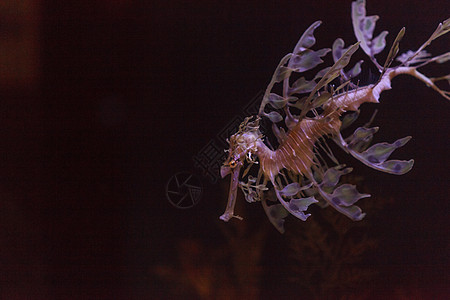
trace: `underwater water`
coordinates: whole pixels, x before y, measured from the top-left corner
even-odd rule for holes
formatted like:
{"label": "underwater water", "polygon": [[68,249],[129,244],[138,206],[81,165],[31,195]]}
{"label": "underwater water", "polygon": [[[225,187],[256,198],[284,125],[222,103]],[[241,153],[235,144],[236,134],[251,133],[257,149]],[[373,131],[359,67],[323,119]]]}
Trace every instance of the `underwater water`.
{"label": "underwater water", "polygon": [[[351,157],[341,158],[355,169],[347,180],[373,196],[358,203],[368,215],[361,221],[355,222],[329,208],[309,207],[312,216],[305,222],[287,217],[283,236],[273,228],[260,205],[247,203],[239,190],[236,211],[244,220],[219,221],[227,200],[229,179],[212,181],[195,164],[194,159],[212,140],[219,146],[228,135],[222,129],[248,112],[247,104],[264,91],[280,58],[292,49],[300,34],[317,19],[324,21],[316,33],[317,47],[330,47],[339,36],[349,44],[354,41],[350,16],[351,1],[259,1],[255,3],[236,1],[124,1],[71,1],[42,1],[40,13],[40,76],[37,88],[30,91],[23,87],[1,87],[2,156],[0,188],[0,230],[1,252],[0,299],[221,299],[238,298],[261,299],[444,299],[449,293],[449,217],[448,186],[449,152],[447,116],[450,106],[440,95],[413,78],[399,77],[392,82],[392,90],[384,92],[378,105],[367,104],[363,119],[369,119],[374,108],[379,110],[373,126],[380,126],[377,141],[392,141],[411,134],[412,140],[395,154],[402,159],[415,158],[414,169],[401,177],[372,171]],[[380,15],[376,30],[389,30],[388,46],[404,25],[407,30],[400,50],[414,49],[429,36],[438,23],[449,17],[445,1],[383,1],[367,2],[368,13]],[[192,207],[179,210],[167,200],[166,189],[168,183],[178,171],[193,174],[200,181],[191,183],[199,189],[186,188],[197,203]],[[448,36],[431,44],[430,52],[437,54],[448,45]],[[368,71],[360,81],[373,82],[373,71]],[[443,69],[431,65],[428,74],[441,74]]]}

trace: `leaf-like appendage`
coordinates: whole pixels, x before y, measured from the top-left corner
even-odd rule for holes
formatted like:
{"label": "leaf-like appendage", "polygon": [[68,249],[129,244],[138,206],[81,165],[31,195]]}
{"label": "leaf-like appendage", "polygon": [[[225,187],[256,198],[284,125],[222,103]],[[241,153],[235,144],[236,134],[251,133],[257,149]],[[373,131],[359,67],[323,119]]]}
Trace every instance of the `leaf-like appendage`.
{"label": "leaf-like appendage", "polygon": [[297,43],[294,49],[293,53],[297,53],[311,47],[315,44],[316,40],[314,36],[314,30],[320,26],[321,22],[322,21],[316,21],[305,31]]}
{"label": "leaf-like appendage", "polygon": [[258,113],[259,115],[263,115],[264,113],[264,109],[269,100],[268,98],[273,87],[276,83],[280,82],[289,77],[293,70],[284,66],[289,60],[291,58],[292,54],[287,54],[282,58],[272,76],[272,78],[266,90],[262,100],[261,103]]}
{"label": "leaf-like appendage", "polygon": [[377,167],[387,173],[399,175],[402,175],[408,172],[412,169],[414,162],[413,158],[412,159],[408,161],[398,160],[393,160],[385,161]]}
{"label": "leaf-like appendage", "polygon": [[309,206],[309,205],[319,202],[313,197],[307,197],[309,198],[292,199],[289,203],[289,212],[295,216],[303,220],[303,216],[305,216],[305,220],[309,215],[305,215],[303,212],[307,210]]}
{"label": "leaf-like appendage", "polygon": [[306,211],[311,204],[319,202],[313,197],[306,197],[308,198],[292,199],[289,203],[289,205],[292,210],[299,211]]}
{"label": "leaf-like appendage", "polygon": [[437,81],[447,80],[449,85],[450,85],[450,74],[436,78],[429,78],[434,82],[439,82]]}
{"label": "leaf-like appendage", "polygon": [[360,152],[364,151],[372,140],[374,134],[378,131],[379,127],[368,128],[364,127],[360,127],[355,130],[355,132],[348,138],[347,139],[348,147],[355,151]]}
{"label": "leaf-like appendage", "polygon": [[350,154],[362,162],[366,165],[374,169],[384,172],[397,175],[401,175],[406,173],[411,170],[414,163],[412,159],[408,161],[395,160],[385,161],[391,154],[394,150],[406,144],[411,138],[410,136],[403,138],[398,140],[391,144],[387,143],[383,143],[375,144],[365,151],[361,153],[353,149],[340,137],[340,139],[336,141],[349,151]]}
{"label": "leaf-like appendage", "polygon": [[342,51],[343,48],[345,43],[344,42],[341,38],[337,38],[339,39],[336,39],[332,46],[332,54],[334,62],[335,62],[341,57],[343,52]]}
{"label": "leaf-like appendage", "polygon": [[332,50],[326,48],[316,51],[308,49],[302,51],[297,54],[292,56],[289,62],[288,67],[293,69],[297,72],[304,72],[308,70],[312,69],[324,61],[320,58]]}
{"label": "leaf-like appendage", "polygon": [[323,77],[322,79],[326,78],[326,84],[327,84],[332,80],[330,75],[334,75],[334,74],[338,75],[340,71],[341,70],[348,65],[352,56],[356,51],[359,47],[359,43],[356,43],[346,49],[345,50],[345,51],[339,59],[330,69]]}
{"label": "leaf-like appendage", "polygon": [[280,191],[279,191],[281,195],[289,197],[296,195],[298,192],[306,190],[311,188],[312,187],[312,183],[302,186],[298,183],[294,182],[294,183],[289,184],[286,186]]}
{"label": "leaf-like appendage", "polygon": [[444,63],[450,60],[450,52],[448,52],[444,54],[439,56],[438,60],[437,58],[436,61],[438,63]]}
{"label": "leaf-like appendage", "polygon": [[331,198],[334,203],[338,205],[347,207],[352,205],[358,201],[358,200],[363,198],[370,197],[370,195],[368,194],[362,194],[357,191],[355,185],[348,184],[344,184],[333,190],[335,191],[331,194]]}
{"label": "leaf-like appendage", "polygon": [[250,203],[255,202],[259,200],[259,196],[255,191],[251,190],[247,193],[245,193],[245,197],[246,201]]}
{"label": "leaf-like appendage", "polygon": [[347,216],[353,220],[358,221],[364,218],[365,215],[359,207],[353,204],[362,198],[370,197],[370,194],[361,194],[356,190],[355,186],[347,184],[343,184],[334,190],[335,191],[331,194],[327,192],[319,186],[319,192],[322,197],[333,207],[340,212]]}
{"label": "leaf-like appendage", "polygon": [[285,119],[285,123],[288,129],[289,130],[290,130],[295,127],[298,123],[298,120],[293,117],[286,117]]}
{"label": "leaf-like appendage", "polygon": [[[419,49],[413,53],[411,55],[409,51],[408,52],[408,57],[404,58],[403,56],[402,58],[402,63],[407,66],[410,64],[412,64],[416,57],[420,55],[425,48],[435,39],[449,32],[450,32],[450,18],[441,23],[440,23],[436,29],[427,41],[419,47]],[[445,58],[445,53],[444,56]]]}
{"label": "leaf-like appendage", "polygon": [[348,78],[354,78],[360,74],[361,72],[361,65],[363,62],[363,60],[360,60],[360,61],[356,63],[352,69],[346,73],[346,74]]}
{"label": "leaf-like appendage", "polygon": [[329,168],[325,173],[321,184],[321,188],[333,188],[336,186],[340,179],[340,177],[351,172],[353,168],[344,168],[343,170],[341,166],[336,166],[338,167]]}
{"label": "leaf-like appendage", "polygon": [[297,194],[298,192],[302,190],[302,188],[299,183],[296,182],[294,183],[289,184],[283,188],[284,189],[280,191],[281,194],[285,196],[293,196]]}
{"label": "leaf-like appendage", "polygon": [[304,211],[306,211],[310,204],[318,202],[314,197],[303,198],[297,199],[291,199],[289,203],[283,200],[279,198],[280,203],[284,206],[287,211],[296,217],[304,221],[311,215],[309,214],[305,214]]}
{"label": "leaf-like appendage", "polygon": [[319,96],[314,99],[312,104],[312,108],[315,108],[320,106],[327,102],[332,96],[329,92],[324,92],[319,95]]}
{"label": "leaf-like appendage", "polygon": [[379,164],[384,162],[392,153],[396,149],[406,144],[411,138],[410,136],[403,138],[398,140],[391,144],[387,143],[379,143],[372,146],[361,154],[361,157],[367,161],[372,164]]}
{"label": "leaf-like appendage", "polygon": [[266,113],[265,116],[269,118],[273,123],[277,123],[283,120],[283,117],[277,112],[273,111],[269,113]]}
{"label": "leaf-like appendage", "polygon": [[438,27],[432,35],[430,42],[435,39],[449,32],[450,32],[450,18],[448,19],[447,19],[442,23],[438,25]]}
{"label": "leaf-like appendage", "polygon": [[[337,38],[333,44],[332,49],[333,59],[336,63],[342,56],[344,52],[348,50],[348,48],[344,48],[345,43],[344,42],[341,38]],[[360,74],[361,70],[361,65],[363,62],[361,59],[360,61],[356,63],[352,69],[350,71],[346,72],[347,78],[354,78]]]}
{"label": "leaf-like appendage", "polygon": [[332,46],[332,53],[334,62],[337,62],[342,56],[342,55],[347,49],[344,48],[345,43],[344,42],[341,38],[337,38],[339,39],[336,39]]}
{"label": "leaf-like appendage", "polygon": [[313,79],[312,81],[308,81],[303,77],[301,77],[294,82],[288,92],[289,96],[290,95],[297,93],[299,94],[303,93],[307,93],[313,90],[316,84],[316,83]]}
{"label": "leaf-like appendage", "polygon": [[328,169],[323,176],[322,183],[317,186],[319,193],[326,202],[335,208],[335,209],[344,214],[353,220],[361,220],[365,215],[358,206],[352,205],[360,199],[371,196],[368,194],[362,194],[357,191],[355,186],[348,184],[341,185],[335,188],[339,181],[341,176],[351,172],[353,168],[344,168],[343,170],[341,165],[333,168]]}
{"label": "leaf-like appendage", "polygon": [[341,206],[339,210],[340,212],[344,214],[350,218],[355,221],[359,221],[363,219],[364,218],[366,214],[362,212],[361,208],[355,205],[351,205],[353,206],[345,207]]}
{"label": "leaf-like appendage", "polygon": [[262,204],[267,216],[268,216],[269,220],[280,233],[284,233],[284,224],[285,220],[283,219],[288,216],[289,212],[285,209],[283,205],[279,204],[276,204],[268,206],[263,200]]}
{"label": "leaf-like appendage", "polygon": [[[388,55],[383,68],[385,70],[388,68],[397,55],[399,51],[399,44],[405,33],[405,27],[403,27],[398,34],[391,47]],[[383,74],[382,74],[380,78],[381,78]]]}
{"label": "leaf-like appendage", "polygon": [[383,31],[383,32],[373,39],[371,45],[371,50],[372,55],[375,55],[381,52],[385,48],[386,44],[386,37],[388,33],[387,31]]}
{"label": "leaf-like appendage", "polygon": [[444,78],[442,79],[446,79],[447,80],[449,85],[450,85],[450,74],[442,77]]}
{"label": "leaf-like appendage", "polygon": [[386,44],[385,38],[388,33],[387,31],[384,31],[376,37],[372,39],[375,26],[378,16],[366,16],[365,0],[357,0],[352,3],[352,20],[354,32],[357,40],[361,42],[361,47],[368,56],[373,58],[377,54],[381,52],[384,48]]}
{"label": "leaf-like appendage", "polygon": [[292,54],[288,54],[282,58],[279,63],[272,77],[272,79],[268,87],[269,88],[270,86],[270,90],[276,82],[280,82],[286,78],[289,77],[292,72],[292,70],[284,66],[289,60],[291,58]]}
{"label": "leaf-like appendage", "polygon": [[370,41],[371,40],[373,36],[373,32],[375,28],[376,22],[379,18],[377,15],[373,15],[375,16],[369,16],[362,18],[361,19],[359,26],[359,27],[363,34],[365,39],[368,41]]}
{"label": "leaf-like appendage", "polygon": [[315,75],[314,80],[320,79],[321,78],[327,74],[331,68],[332,67],[327,67],[321,70]]}
{"label": "leaf-like appendage", "polygon": [[274,93],[270,93],[268,100],[271,106],[277,109],[280,109],[284,107],[288,101],[288,99]]}
{"label": "leaf-like appendage", "polygon": [[340,71],[346,66],[347,66],[351,58],[351,57],[358,48],[359,46],[359,42],[349,47],[345,52],[333,66],[327,70],[327,71],[311,92],[309,96],[309,100],[313,99],[314,96],[316,92],[336,78],[340,75]]}
{"label": "leaf-like appendage", "polygon": [[279,128],[274,122],[272,125],[272,131],[277,139],[278,143],[281,144],[283,143],[287,136],[286,132],[285,131],[283,127]]}
{"label": "leaf-like appendage", "polygon": [[291,103],[290,101],[288,104],[289,106],[299,108],[297,109],[303,110],[306,104],[306,101],[307,97],[303,97],[299,99],[298,99],[294,102]]}
{"label": "leaf-like appendage", "polygon": [[349,126],[355,122],[359,116],[360,112],[358,111],[360,110],[354,112],[344,115],[344,116],[342,120],[341,127],[341,131]]}
{"label": "leaf-like appendage", "polygon": [[283,66],[279,67],[274,75],[274,82],[278,83],[289,77],[294,70],[290,68]]}
{"label": "leaf-like appendage", "polygon": [[407,66],[423,62],[427,60],[432,55],[425,50],[420,51],[419,53],[417,53],[413,52],[415,51],[409,50],[407,52],[400,55],[396,58],[396,60],[406,65]]}

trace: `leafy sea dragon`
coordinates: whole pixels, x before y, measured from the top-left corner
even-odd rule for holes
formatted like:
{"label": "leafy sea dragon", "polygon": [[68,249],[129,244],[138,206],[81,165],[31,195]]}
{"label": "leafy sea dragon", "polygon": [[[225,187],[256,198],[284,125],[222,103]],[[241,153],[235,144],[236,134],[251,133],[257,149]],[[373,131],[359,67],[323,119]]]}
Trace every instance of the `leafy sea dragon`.
{"label": "leafy sea dragon", "polygon": [[[397,57],[400,42],[406,30],[402,28],[390,48],[385,64],[379,64],[375,56],[385,48],[386,30],[373,38],[373,33],[378,16],[366,16],[365,0],[357,0],[352,3],[352,19],[354,32],[358,42],[345,49],[343,39],[336,39],[331,49],[311,50],[315,43],[314,30],[322,23],[318,20],[306,30],[291,53],[282,58],[266,90],[257,116],[246,118],[238,130],[229,140],[229,154],[221,169],[221,177],[231,174],[231,180],[227,207],[220,220],[227,221],[234,217],[242,220],[234,211],[237,189],[241,188],[248,202],[261,201],[269,220],[280,232],[284,232],[284,219],[289,213],[304,221],[311,215],[304,213],[310,204],[317,203],[322,206],[330,206],[353,220],[361,220],[365,215],[355,203],[360,199],[371,195],[359,193],[354,185],[338,183],[341,176],[350,173],[352,169],[339,163],[324,139],[329,138],[347,153],[371,168],[395,175],[405,174],[412,168],[414,160],[387,160],[394,150],[406,144],[411,137],[401,138],[392,143],[383,142],[368,147],[378,127],[369,127],[370,123],[356,129],[352,135],[344,138],[340,132],[357,118],[360,105],[366,102],[378,103],[381,92],[391,88],[391,80],[398,75],[407,74],[417,78],[450,101],[450,92],[442,90],[434,83],[441,80],[450,80],[450,75],[431,79],[417,70],[430,63],[443,63],[450,60],[450,52],[432,57],[425,49],[432,41],[450,31],[450,18],[440,24],[428,39],[415,51],[409,51]],[[351,81],[361,72],[361,60],[348,70],[343,70],[349,65],[352,55],[360,48],[365,52],[380,73],[377,83],[361,87]],[[299,75],[314,68],[323,62],[322,58],[331,51],[334,63],[331,67],[321,69],[312,80]],[[260,120],[266,117],[272,124],[272,133],[276,138],[278,146],[275,150],[260,130]],[[249,169],[256,164],[259,168],[257,177],[250,175]],[[283,93],[272,92],[276,85]],[[334,164],[329,167],[325,156]],[[400,63],[391,67],[395,59]]]}

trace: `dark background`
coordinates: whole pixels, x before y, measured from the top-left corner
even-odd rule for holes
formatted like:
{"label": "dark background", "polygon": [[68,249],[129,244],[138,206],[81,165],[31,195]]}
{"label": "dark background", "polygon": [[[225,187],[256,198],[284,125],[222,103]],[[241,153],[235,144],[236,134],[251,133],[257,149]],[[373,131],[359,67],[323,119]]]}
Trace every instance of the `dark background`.
{"label": "dark background", "polygon": [[[192,159],[255,95],[266,87],[280,58],[290,51],[303,31],[318,18],[324,22],[316,32],[317,49],[331,46],[335,38],[341,37],[348,43],[354,43],[350,14],[350,1],[47,1],[40,4],[40,54],[41,75],[37,88],[11,88],[2,90],[0,126],[0,239],[0,295],[5,299],[91,298],[96,299],[147,299],[175,297],[174,285],[160,273],[166,265],[180,270],[180,277],[187,276],[178,265],[183,252],[182,241],[197,241],[200,245],[228,248],[222,226],[217,220],[224,210],[228,181],[213,185],[203,178],[205,190],[201,202],[190,210],[176,210],[165,197],[165,183],[178,171],[196,172]],[[381,128],[376,139],[390,141],[410,134],[414,137],[395,157],[415,158],[415,168],[406,175],[398,177],[379,173],[364,167],[356,167],[355,172],[364,177],[368,193],[393,200],[374,218],[366,210],[370,230],[379,241],[376,249],[362,264],[378,271],[371,288],[380,295],[393,297],[395,291],[409,289],[411,294],[442,296],[449,294],[449,206],[448,202],[449,102],[413,78],[401,77],[393,81],[393,91],[383,92],[376,123]],[[403,25],[407,30],[400,51],[417,48],[449,14],[447,1],[378,1],[368,2],[368,13],[381,15],[375,31],[389,30],[388,46]],[[269,227],[263,253],[261,297],[302,297],[302,291],[286,283],[290,273],[284,245],[284,237]],[[268,223],[259,205],[253,204],[246,208],[256,213],[242,222]],[[450,39],[446,36],[430,45],[429,52],[439,55],[448,49]],[[426,73],[436,76],[448,73],[448,65],[440,65]],[[194,291],[186,288],[187,297],[200,297]],[[287,231],[298,223],[292,221]]]}

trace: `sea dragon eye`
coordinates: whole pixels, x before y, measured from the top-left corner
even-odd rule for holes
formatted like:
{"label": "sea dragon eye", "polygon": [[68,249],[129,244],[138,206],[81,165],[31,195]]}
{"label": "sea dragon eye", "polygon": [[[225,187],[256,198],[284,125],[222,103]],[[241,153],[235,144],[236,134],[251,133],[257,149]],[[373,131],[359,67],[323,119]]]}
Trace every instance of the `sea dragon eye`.
{"label": "sea dragon eye", "polygon": [[229,165],[231,168],[235,168],[236,166],[236,161],[235,160],[231,160],[229,164]]}

